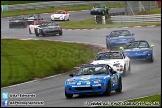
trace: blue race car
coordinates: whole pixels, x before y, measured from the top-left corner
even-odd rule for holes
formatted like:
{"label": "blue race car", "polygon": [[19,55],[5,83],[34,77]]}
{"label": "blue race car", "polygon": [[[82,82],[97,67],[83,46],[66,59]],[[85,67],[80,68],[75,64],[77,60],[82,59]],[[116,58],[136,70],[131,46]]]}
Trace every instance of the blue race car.
{"label": "blue race car", "polygon": [[115,30],[111,32],[109,36],[108,34],[106,37],[106,45],[107,49],[114,50],[115,49],[119,49],[120,46],[124,46],[127,42],[130,42],[135,41],[134,34],[133,32],[132,34],[127,30]]}
{"label": "blue race car", "polygon": [[111,91],[115,90],[117,92],[122,92],[122,79],[119,73],[113,70],[109,65],[105,64],[86,64],[88,65],[80,66],[74,74],[70,74],[69,76],[73,77],[71,78],[66,80],[65,83],[65,94],[66,98],[72,98],[73,96],[73,94],[80,94],[97,93],[102,93],[106,95],[111,95]]}
{"label": "blue race car", "polygon": [[124,53],[127,57],[129,57],[131,61],[143,60],[147,60],[148,61],[153,62],[154,59],[153,54],[153,49],[154,45],[152,43],[151,47],[148,42],[144,40],[138,40],[140,41],[128,42],[124,47],[120,47],[120,48]]}

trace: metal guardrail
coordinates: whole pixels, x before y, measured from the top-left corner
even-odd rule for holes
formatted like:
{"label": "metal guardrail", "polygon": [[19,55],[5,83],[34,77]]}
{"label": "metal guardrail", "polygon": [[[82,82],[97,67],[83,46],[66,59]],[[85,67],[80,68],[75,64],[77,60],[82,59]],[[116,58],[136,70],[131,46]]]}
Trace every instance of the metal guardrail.
{"label": "metal guardrail", "polygon": [[83,5],[98,4],[102,4],[109,3],[113,4],[120,3],[125,3],[122,1],[53,1],[49,2],[40,2],[34,3],[20,4],[12,5],[8,5],[8,11],[22,10],[31,9],[35,9],[46,8],[53,7],[51,8],[60,7],[70,6],[79,5]]}
{"label": "metal guardrail", "polygon": [[122,15],[124,16],[120,15],[116,16],[111,16],[111,19],[113,23],[146,23],[157,22],[161,22],[161,14],[152,14],[148,15],[134,15],[130,16]]}

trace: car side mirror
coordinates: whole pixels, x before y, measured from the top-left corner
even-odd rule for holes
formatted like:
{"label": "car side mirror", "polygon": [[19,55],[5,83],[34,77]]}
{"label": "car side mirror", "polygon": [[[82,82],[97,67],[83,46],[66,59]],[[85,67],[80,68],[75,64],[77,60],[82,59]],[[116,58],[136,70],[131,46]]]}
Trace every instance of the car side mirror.
{"label": "car side mirror", "polygon": [[71,77],[75,76],[73,74],[69,74],[70,78]]}
{"label": "car side mirror", "polygon": [[153,43],[152,45],[151,43],[151,47],[154,47]]}
{"label": "car side mirror", "polygon": [[136,34],[132,33],[132,37],[133,36]]}
{"label": "car side mirror", "polygon": [[120,47],[120,50],[124,50],[124,48],[122,47]]}

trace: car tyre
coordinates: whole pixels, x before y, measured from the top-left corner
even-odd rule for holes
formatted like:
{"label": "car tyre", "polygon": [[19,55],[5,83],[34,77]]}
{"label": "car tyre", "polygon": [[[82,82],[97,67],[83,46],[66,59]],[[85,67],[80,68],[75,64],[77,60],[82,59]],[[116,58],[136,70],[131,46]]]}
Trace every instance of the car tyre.
{"label": "car tyre", "polygon": [[62,36],[62,31],[58,34],[61,36]]}
{"label": "car tyre", "polygon": [[127,75],[126,74],[126,66],[124,64],[123,76]]}
{"label": "car tyre", "polygon": [[32,34],[30,28],[29,29],[29,34]]}
{"label": "car tyre", "polygon": [[110,50],[112,49],[109,42],[108,43],[106,39],[106,48]]}
{"label": "car tyre", "polygon": [[65,94],[66,98],[72,98],[73,96],[73,94],[67,94],[65,90]]}
{"label": "car tyre", "polygon": [[154,59],[153,55],[150,60],[151,63],[153,63]]}
{"label": "car tyre", "polygon": [[117,93],[121,93],[122,91],[122,80],[120,76],[119,81],[118,88],[114,91]]}
{"label": "car tyre", "polygon": [[44,36],[46,35],[44,33],[42,29],[41,31],[41,35]]}
{"label": "car tyre", "polygon": [[9,28],[12,28],[11,24],[10,26],[9,24]]}
{"label": "car tyre", "polygon": [[104,95],[110,96],[111,94],[111,84],[110,79],[106,87],[106,92],[105,90]]}
{"label": "car tyre", "polygon": [[131,64],[129,62],[129,66],[128,73],[131,73]]}
{"label": "car tyre", "polygon": [[40,36],[39,35],[36,29],[34,29],[36,37]]}

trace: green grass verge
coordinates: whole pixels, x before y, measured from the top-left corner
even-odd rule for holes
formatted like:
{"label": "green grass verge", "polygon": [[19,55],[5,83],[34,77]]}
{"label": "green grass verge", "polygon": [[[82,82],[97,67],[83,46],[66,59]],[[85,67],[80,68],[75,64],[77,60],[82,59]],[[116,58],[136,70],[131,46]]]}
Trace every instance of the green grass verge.
{"label": "green grass verge", "polygon": [[[57,10],[64,10],[71,11],[84,10],[88,10],[93,9],[91,8],[97,4],[92,4],[90,5],[80,5],[76,6],[62,7],[58,7],[52,8],[54,7],[43,9],[28,10],[21,10],[13,11],[1,12],[1,18],[13,16],[24,15],[32,14],[36,13],[34,14],[39,13],[39,14],[42,13],[48,13],[53,12]],[[117,4],[105,4],[107,7],[112,8],[120,8],[124,7],[124,3],[119,3]]]}
{"label": "green grass verge", "polygon": [[97,25],[92,17],[91,19],[82,20],[76,21],[72,21],[61,23],[59,23],[60,26],[65,29],[69,28],[74,29],[78,29],[76,28],[80,29],[79,28],[83,29],[98,28],[108,28],[121,27],[125,26],[126,27],[141,26],[143,26],[156,25],[160,24],[160,22],[148,23],[135,23],[131,24],[133,23],[129,24],[131,23],[125,24],[113,24],[110,18],[106,20],[106,24],[98,23]]}
{"label": "green grass verge", "polygon": [[[157,94],[149,96],[141,98],[140,98],[129,100],[123,101],[109,102],[109,105],[108,106],[106,105],[102,106],[103,107],[161,107],[161,94]],[[96,107],[102,107],[100,106],[98,106]]]}
{"label": "green grass verge", "polygon": [[[150,12],[150,14],[161,14],[161,8],[154,8],[156,9],[151,9]],[[148,15],[148,11],[143,11],[138,13],[136,14],[138,15]]]}
{"label": "green grass verge", "polygon": [[89,45],[72,43],[60,42],[49,41],[37,40],[25,40],[5,39],[1,39],[1,87],[7,86],[32,80],[36,78],[41,78],[57,74],[63,73],[69,71],[74,70],[73,66],[74,67],[86,63],[91,60],[94,59],[96,53],[100,50],[99,46],[93,47],[95,46]]}
{"label": "green grass verge", "polygon": [[1,1],[1,5],[9,5],[22,4],[30,3],[41,2],[46,2],[44,1]]}

